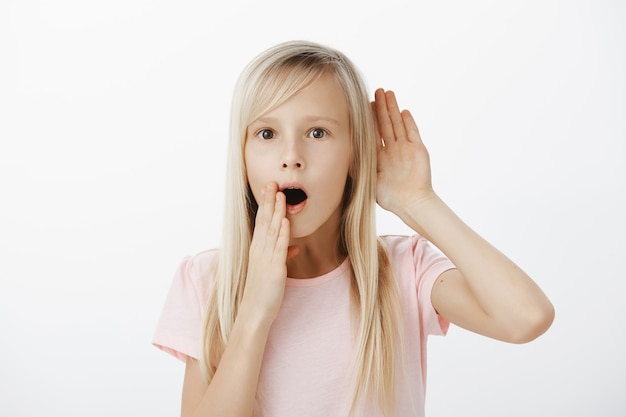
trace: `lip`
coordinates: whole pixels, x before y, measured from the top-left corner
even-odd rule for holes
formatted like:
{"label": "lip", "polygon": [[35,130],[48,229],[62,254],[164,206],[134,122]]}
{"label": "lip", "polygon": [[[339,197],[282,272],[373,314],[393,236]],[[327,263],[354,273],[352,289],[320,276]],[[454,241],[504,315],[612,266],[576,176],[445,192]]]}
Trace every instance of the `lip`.
{"label": "lip", "polygon": [[290,215],[295,215],[301,212],[305,207],[307,203],[308,199],[308,194],[305,188],[300,184],[296,182],[291,182],[280,185],[279,190],[281,192],[286,189],[293,188],[297,188],[303,190],[307,195],[307,199],[295,205],[291,205],[287,204],[286,207],[286,213]]}
{"label": "lip", "polygon": [[303,190],[307,195],[308,197],[308,193],[306,189],[300,184],[296,182],[289,182],[291,183],[287,183],[280,185],[279,190],[280,191],[282,191],[289,188],[297,188]]}
{"label": "lip", "polygon": [[307,200],[305,200],[300,203],[296,205],[286,205],[286,210],[287,214],[291,215],[295,215],[301,212],[304,208],[307,202]]}

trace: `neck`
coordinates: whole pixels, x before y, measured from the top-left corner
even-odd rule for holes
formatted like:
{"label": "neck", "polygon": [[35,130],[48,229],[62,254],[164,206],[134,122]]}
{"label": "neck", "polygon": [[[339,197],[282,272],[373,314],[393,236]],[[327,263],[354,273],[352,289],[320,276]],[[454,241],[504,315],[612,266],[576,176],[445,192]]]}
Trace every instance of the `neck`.
{"label": "neck", "polygon": [[340,210],[336,210],[338,211],[330,217],[327,222],[312,234],[308,236],[300,238],[291,238],[290,245],[298,246],[299,250],[298,254],[287,261],[287,275],[291,278],[314,278],[325,274],[337,268],[345,259],[345,255],[341,253],[339,249],[340,229]]}

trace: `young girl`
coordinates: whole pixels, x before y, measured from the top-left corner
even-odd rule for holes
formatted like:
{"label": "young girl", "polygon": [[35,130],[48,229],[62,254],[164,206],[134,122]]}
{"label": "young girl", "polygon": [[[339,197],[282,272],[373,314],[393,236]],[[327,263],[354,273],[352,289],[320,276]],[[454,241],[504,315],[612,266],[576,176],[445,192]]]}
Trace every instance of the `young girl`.
{"label": "young girl", "polygon": [[[361,78],[347,57],[333,49],[309,42],[288,42],[265,51],[247,66],[236,85],[232,109],[223,241],[220,250],[209,250],[184,259],[175,276],[153,342],[158,347],[186,362],[181,416],[423,416],[426,369],[426,339],[429,334],[446,334],[449,322],[499,340],[520,344],[535,339],[550,326],[555,311],[539,287],[517,266],[463,223],[432,190],[429,157],[410,112],[399,110],[393,91],[378,90],[371,104]],[[416,232],[413,236],[375,236],[375,203],[394,213]]]}

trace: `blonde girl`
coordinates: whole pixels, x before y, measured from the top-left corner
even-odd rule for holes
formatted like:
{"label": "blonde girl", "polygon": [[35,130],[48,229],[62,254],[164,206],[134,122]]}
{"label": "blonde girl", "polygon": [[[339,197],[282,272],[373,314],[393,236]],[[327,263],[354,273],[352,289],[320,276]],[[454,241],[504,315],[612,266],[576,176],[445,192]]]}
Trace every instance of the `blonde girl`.
{"label": "blonde girl", "polygon": [[[232,106],[223,239],[220,250],[208,250],[184,259],[176,274],[153,341],[155,345],[186,362],[181,416],[423,416],[426,369],[426,341],[429,334],[445,334],[450,322],[492,338],[515,343],[532,341],[550,326],[555,311],[543,292],[522,270],[463,223],[436,194],[431,186],[429,157],[410,112],[399,110],[394,93],[378,89],[371,104],[361,77],[349,59],[337,50],[311,42],[286,42],[261,53],[245,68],[236,85]],[[400,217],[416,234],[412,236],[376,236],[375,203]]]}

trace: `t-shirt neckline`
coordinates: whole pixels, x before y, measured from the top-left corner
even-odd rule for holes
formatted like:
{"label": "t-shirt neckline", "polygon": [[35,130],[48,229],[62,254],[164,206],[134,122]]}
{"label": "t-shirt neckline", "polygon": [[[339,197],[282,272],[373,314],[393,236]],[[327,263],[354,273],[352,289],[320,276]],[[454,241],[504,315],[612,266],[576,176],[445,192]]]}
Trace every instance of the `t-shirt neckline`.
{"label": "t-shirt neckline", "polygon": [[331,271],[323,275],[317,277],[309,278],[293,278],[287,277],[286,284],[287,286],[300,287],[306,287],[320,285],[333,280],[343,275],[350,266],[349,258],[347,256],[342,263],[338,267]]}

